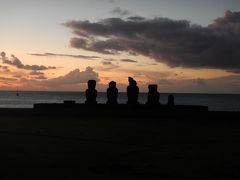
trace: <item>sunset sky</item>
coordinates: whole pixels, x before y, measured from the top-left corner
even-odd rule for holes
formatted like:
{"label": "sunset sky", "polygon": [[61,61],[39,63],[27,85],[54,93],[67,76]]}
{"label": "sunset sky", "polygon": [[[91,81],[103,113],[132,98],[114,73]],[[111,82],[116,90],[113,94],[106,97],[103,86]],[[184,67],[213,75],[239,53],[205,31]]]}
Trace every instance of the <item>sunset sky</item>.
{"label": "sunset sky", "polygon": [[240,93],[240,0],[0,0],[0,20],[1,24],[0,37],[0,90],[12,90],[77,91],[85,90],[87,80],[94,79],[98,81],[97,91],[105,91],[109,82],[115,80],[120,91],[126,91],[128,75],[137,80],[140,91],[147,91],[148,84],[158,84],[158,92],[213,93]]}

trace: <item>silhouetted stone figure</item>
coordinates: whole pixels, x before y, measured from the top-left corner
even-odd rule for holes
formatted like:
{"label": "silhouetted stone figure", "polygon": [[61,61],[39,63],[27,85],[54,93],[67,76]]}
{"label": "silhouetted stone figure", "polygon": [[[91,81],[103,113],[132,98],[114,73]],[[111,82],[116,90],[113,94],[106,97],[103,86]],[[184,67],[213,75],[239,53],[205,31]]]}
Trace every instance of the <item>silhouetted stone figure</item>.
{"label": "silhouetted stone figure", "polygon": [[127,104],[134,105],[139,104],[138,101],[139,89],[137,85],[137,82],[131,77],[128,78],[129,84],[129,86],[127,88],[127,93],[128,99]]}
{"label": "silhouetted stone figure", "polygon": [[97,104],[96,98],[97,96],[97,90],[95,89],[96,85],[96,81],[94,80],[89,80],[88,83],[88,88],[85,93],[86,97],[86,101],[85,104]]}
{"label": "silhouetted stone figure", "polygon": [[174,106],[175,105],[174,101],[174,97],[171,93],[168,97],[168,105],[170,106]]}
{"label": "silhouetted stone figure", "polygon": [[160,96],[158,91],[157,90],[158,86],[154,84],[152,84],[148,86],[149,91],[148,94],[148,99],[146,104],[151,105],[156,105],[160,104],[159,102],[159,98]]}
{"label": "silhouetted stone figure", "polygon": [[118,96],[118,89],[116,87],[116,83],[115,81],[111,81],[109,84],[109,88],[107,90],[107,104],[112,104],[110,105],[118,104],[117,100]]}

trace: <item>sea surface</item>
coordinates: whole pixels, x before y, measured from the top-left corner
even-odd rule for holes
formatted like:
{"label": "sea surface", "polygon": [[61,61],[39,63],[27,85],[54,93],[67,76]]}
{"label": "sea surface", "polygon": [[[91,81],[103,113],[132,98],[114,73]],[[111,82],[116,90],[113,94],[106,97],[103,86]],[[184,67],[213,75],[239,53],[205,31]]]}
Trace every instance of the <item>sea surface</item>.
{"label": "sea surface", "polygon": [[[32,108],[34,103],[61,103],[65,100],[74,100],[78,103],[85,103],[85,96],[84,92],[45,92],[27,91],[19,92],[19,97],[15,91],[0,91],[0,108]],[[240,111],[240,95],[224,94],[189,94],[178,93],[174,94],[175,100],[175,104],[184,105],[201,105],[208,106],[209,110],[216,111]],[[97,99],[98,103],[106,103],[106,93],[98,93]],[[118,103],[125,104],[127,100],[127,96],[126,93],[119,93]],[[167,102],[168,93],[160,93],[160,104],[166,104]],[[139,102],[143,104],[147,101],[147,93],[140,93],[139,98]]]}

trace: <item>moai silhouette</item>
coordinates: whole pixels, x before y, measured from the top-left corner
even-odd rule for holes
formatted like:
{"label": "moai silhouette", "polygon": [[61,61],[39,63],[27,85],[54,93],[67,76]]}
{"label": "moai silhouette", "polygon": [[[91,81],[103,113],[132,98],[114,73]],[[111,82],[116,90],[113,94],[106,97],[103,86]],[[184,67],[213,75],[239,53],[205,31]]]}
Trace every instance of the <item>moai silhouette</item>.
{"label": "moai silhouette", "polygon": [[158,91],[157,90],[158,86],[154,84],[152,84],[148,86],[149,91],[148,94],[148,99],[146,104],[151,105],[157,105],[161,104],[159,102],[159,98],[160,96]]}
{"label": "moai silhouette", "polygon": [[174,99],[174,95],[170,94],[168,97],[168,105],[170,106],[174,106],[175,104]]}
{"label": "moai silhouette", "polygon": [[118,96],[118,89],[116,87],[116,83],[115,81],[111,81],[109,84],[109,88],[107,90],[107,104],[112,104],[110,105],[118,104],[117,100]]}
{"label": "moai silhouette", "polygon": [[137,82],[131,77],[128,78],[129,86],[127,88],[127,93],[128,99],[127,104],[134,105],[139,104],[138,101],[139,89],[137,85]]}
{"label": "moai silhouette", "polygon": [[85,93],[86,97],[86,100],[85,104],[97,104],[96,97],[97,99],[97,90],[95,89],[96,85],[96,81],[94,80],[89,80],[88,83],[88,88]]}

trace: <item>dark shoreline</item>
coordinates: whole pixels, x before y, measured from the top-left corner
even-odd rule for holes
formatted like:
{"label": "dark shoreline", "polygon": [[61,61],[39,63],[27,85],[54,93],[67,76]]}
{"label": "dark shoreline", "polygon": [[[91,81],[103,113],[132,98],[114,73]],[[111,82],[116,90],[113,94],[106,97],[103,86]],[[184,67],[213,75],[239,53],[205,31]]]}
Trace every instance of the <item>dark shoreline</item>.
{"label": "dark shoreline", "polygon": [[[239,179],[240,157],[240,120],[239,122],[240,112],[218,112],[198,110],[192,111],[185,107],[185,111],[177,111],[168,107],[164,111],[163,106],[156,112],[153,107],[135,108],[128,106],[119,110],[110,107],[104,112],[100,111],[101,105],[97,107],[80,105],[74,109],[69,104],[67,108],[49,108],[50,104],[44,108],[30,109],[0,109],[0,163],[2,167],[0,176],[1,180],[10,179],[77,179],[81,178],[88,179],[150,179]],[[147,114],[147,112],[155,112],[155,115]]]}
{"label": "dark shoreline", "polygon": [[173,106],[163,105],[156,106],[140,105],[135,106],[122,104],[112,106],[104,104],[89,105],[81,104],[72,104],[56,103],[52,104],[48,103],[43,103],[39,104],[34,104],[34,108],[0,108],[0,116],[33,116],[52,116],[60,117],[62,116],[77,117],[82,118],[80,117],[100,118],[98,117],[106,118],[111,117],[109,118],[119,117],[123,118],[134,117],[142,119],[147,118],[180,118],[180,119],[189,117],[199,119],[203,118],[214,119],[225,119],[227,118],[237,120],[240,118],[240,111],[209,111],[208,107],[204,106],[188,105],[177,105]]}

